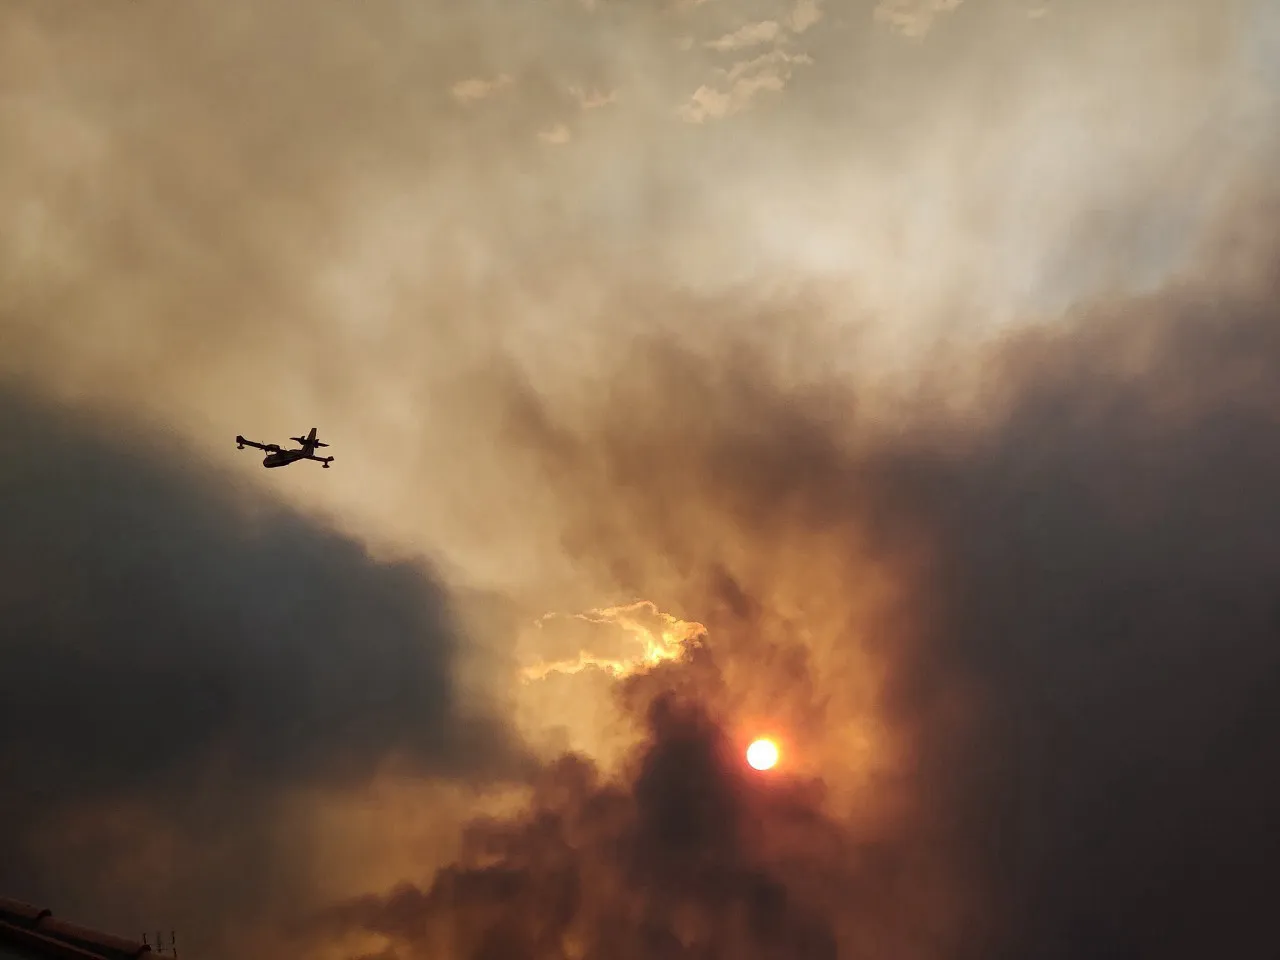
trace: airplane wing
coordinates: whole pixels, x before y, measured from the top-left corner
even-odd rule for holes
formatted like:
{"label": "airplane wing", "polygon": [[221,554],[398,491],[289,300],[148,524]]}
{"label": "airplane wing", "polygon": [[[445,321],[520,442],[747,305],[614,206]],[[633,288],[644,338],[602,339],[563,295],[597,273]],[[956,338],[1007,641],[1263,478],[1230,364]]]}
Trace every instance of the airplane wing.
{"label": "airplane wing", "polygon": [[277,444],[262,444],[246,439],[241,436],[236,436],[237,446],[246,446],[270,452],[278,452],[280,448]]}

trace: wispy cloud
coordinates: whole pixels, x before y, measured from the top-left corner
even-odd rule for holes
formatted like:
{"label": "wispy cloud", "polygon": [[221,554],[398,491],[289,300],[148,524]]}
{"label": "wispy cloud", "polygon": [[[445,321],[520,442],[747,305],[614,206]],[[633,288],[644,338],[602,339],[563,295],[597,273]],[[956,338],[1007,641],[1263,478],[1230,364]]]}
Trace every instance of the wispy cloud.
{"label": "wispy cloud", "polygon": [[963,0],[880,0],[873,14],[875,21],[886,24],[892,29],[906,36],[915,38],[925,35],[932,27],[935,20],[940,16],[953,11],[960,6]]}
{"label": "wispy cloud", "polygon": [[583,110],[594,110],[616,102],[618,95],[616,89],[606,93],[596,90],[588,91],[576,86],[569,89],[571,94]]}
{"label": "wispy cloud", "polygon": [[538,133],[538,138],[545,143],[553,145],[560,145],[568,142],[571,138],[571,134],[569,128],[563,123],[558,123],[543,130]]}
{"label": "wispy cloud", "polygon": [[462,102],[472,102],[488,98],[511,84],[513,79],[505,73],[491,79],[471,78],[457,82],[451,88],[451,92],[454,98]]}
{"label": "wispy cloud", "polygon": [[802,33],[818,23],[823,17],[820,0],[797,0],[787,17],[787,25],[795,33]]}
{"label": "wispy cloud", "polygon": [[781,32],[780,24],[772,19],[746,24],[736,30],[704,44],[707,48],[720,51],[737,50],[769,43],[775,41]]}
{"label": "wispy cloud", "polygon": [[760,93],[767,91],[779,92],[784,89],[791,78],[795,66],[812,64],[812,59],[804,54],[792,54],[780,48],[752,59],[740,61],[724,72],[721,86],[703,85],[694,92],[689,101],[679,107],[677,112],[681,119],[691,123],[702,123],[710,119],[719,119],[748,109]]}
{"label": "wispy cloud", "polygon": [[[795,0],[786,11],[779,11],[775,18],[750,22],[716,38],[702,43],[704,48],[720,52],[737,51],[771,45],[771,50],[751,59],[739,61],[727,69],[716,70],[719,80],[700,85],[685,103],[677,107],[677,115],[688,123],[701,123],[739,113],[751,106],[758,95],[765,91],[780,92],[787,86],[795,66],[814,62],[807,54],[790,52],[787,41],[811,28],[823,19],[822,0]],[[693,46],[690,39],[683,47]]]}

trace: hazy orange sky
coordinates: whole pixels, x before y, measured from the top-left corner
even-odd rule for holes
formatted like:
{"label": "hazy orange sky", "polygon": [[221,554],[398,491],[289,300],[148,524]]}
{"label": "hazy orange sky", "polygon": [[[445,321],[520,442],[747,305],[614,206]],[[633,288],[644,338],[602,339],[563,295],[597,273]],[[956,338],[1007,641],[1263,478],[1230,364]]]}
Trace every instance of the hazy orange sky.
{"label": "hazy orange sky", "polygon": [[[1262,0],[544,0],[535,3],[9,0],[0,9],[0,604],[0,781],[22,784],[2,801],[0,891],[124,933],[176,927],[199,960],[288,954],[304,958],[778,956],[919,958],[1247,953],[1280,788],[1259,759],[1278,738],[1275,635],[1280,551],[1265,534],[1280,518],[1280,335],[1276,171],[1280,150],[1280,6]],[[337,462],[268,471],[233,436],[279,442],[316,426]],[[784,758],[769,787],[738,761],[756,735],[777,737]],[[494,895],[492,869],[521,878]]]}

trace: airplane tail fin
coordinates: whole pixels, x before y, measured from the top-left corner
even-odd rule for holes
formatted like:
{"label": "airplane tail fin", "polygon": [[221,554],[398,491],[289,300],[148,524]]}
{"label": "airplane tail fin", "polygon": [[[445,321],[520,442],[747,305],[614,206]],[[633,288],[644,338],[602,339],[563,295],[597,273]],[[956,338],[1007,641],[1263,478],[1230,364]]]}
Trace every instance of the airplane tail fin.
{"label": "airplane tail fin", "polygon": [[327,447],[327,444],[318,440],[317,435],[317,428],[313,427],[307,436],[292,437],[293,440],[301,444],[308,449],[313,449],[319,447]]}

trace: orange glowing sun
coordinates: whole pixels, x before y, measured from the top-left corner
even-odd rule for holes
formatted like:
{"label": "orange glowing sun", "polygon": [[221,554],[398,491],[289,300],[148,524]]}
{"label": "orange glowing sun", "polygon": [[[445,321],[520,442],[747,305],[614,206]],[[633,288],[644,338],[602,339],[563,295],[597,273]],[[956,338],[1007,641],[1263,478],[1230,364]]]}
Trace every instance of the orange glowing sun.
{"label": "orange glowing sun", "polygon": [[757,739],[748,746],[746,753],[746,758],[749,765],[755,769],[763,771],[771,769],[777,764],[779,757],[779,752],[775,743],[768,739]]}

